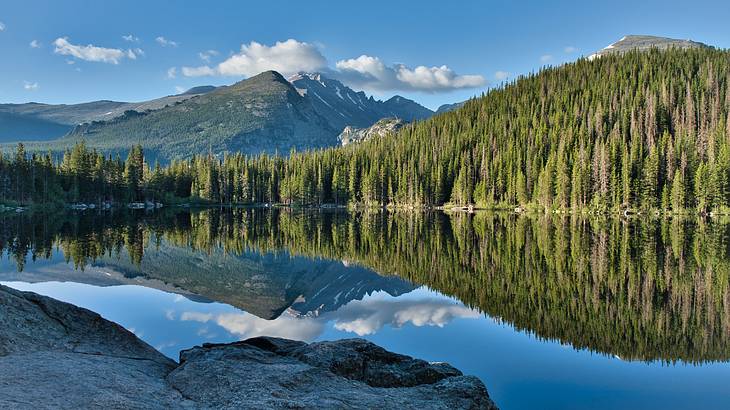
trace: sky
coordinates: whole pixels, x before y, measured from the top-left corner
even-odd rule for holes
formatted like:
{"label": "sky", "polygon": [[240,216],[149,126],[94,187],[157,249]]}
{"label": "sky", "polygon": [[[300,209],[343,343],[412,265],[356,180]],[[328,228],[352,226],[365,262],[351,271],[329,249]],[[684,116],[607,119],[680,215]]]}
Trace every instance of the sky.
{"label": "sky", "polygon": [[441,104],[462,101],[521,75],[586,56],[628,34],[647,34],[700,41],[721,48],[730,48],[730,6],[722,0],[671,1],[488,1],[316,1],[170,1],[2,0],[0,7],[0,103],[40,102],[53,103],[78,103],[96,100],[141,101],[178,93],[196,85],[228,85],[271,68],[288,75],[301,71],[321,71],[382,100],[398,94],[415,100],[434,110]]}

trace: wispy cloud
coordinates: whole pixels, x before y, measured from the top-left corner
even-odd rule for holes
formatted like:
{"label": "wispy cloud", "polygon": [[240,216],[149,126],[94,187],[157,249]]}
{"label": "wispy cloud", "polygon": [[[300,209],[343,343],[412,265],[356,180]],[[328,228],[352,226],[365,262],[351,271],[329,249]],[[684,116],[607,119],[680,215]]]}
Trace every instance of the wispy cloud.
{"label": "wispy cloud", "polygon": [[546,64],[552,61],[553,60],[553,56],[549,54],[545,54],[540,57],[540,62],[544,64]]}
{"label": "wispy cloud", "polygon": [[162,36],[158,36],[155,40],[157,43],[164,47],[178,47],[178,43],[174,41],[168,39]]}
{"label": "wispy cloud", "polygon": [[181,71],[184,76],[190,77],[211,76],[220,75],[220,72],[215,69],[208,66],[201,66],[197,67],[182,67]]}
{"label": "wispy cloud", "polygon": [[91,44],[87,45],[76,45],[69,42],[67,37],[62,37],[55,40],[53,43],[55,47],[54,53],[61,55],[67,55],[81,60],[93,62],[100,62],[112,64],[118,64],[123,58],[136,59],[137,55],[133,50],[125,50],[114,48],[99,47]]}
{"label": "wispy cloud", "polygon": [[172,67],[167,70],[167,77],[168,79],[172,79],[176,78],[177,74],[177,69],[176,67]]}
{"label": "wispy cloud", "polygon": [[24,81],[24,89],[30,91],[35,91],[39,89],[39,84],[36,82],[34,82]]}
{"label": "wispy cloud", "polygon": [[498,71],[496,72],[495,72],[494,76],[497,81],[503,81],[507,79],[511,76],[511,73],[506,71]]}
{"label": "wispy cloud", "polygon": [[573,46],[567,46],[564,48],[564,52],[567,54],[570,54],[576,52],[577,50],[577,48]]}
{"label": "wispy cloud", "polygon": [[127,34],[129,35],[124,35],[123,34],[122,39],[128,42],[132,42],[137,43],[141,40],[139,38],[131,34]]}
{"label": "wispy cloud", "polygon": [[32,40],[29,45],[32,48],[40,48],[41,46],[40,42],[37,40]]}
{"label": "wispy cloud", "polygon": [[219,52],[216,50],[214,50],[210,49],[212,50],[208,50],[198,53],[199,58],[206,63],[210,63],[211,62],[211,58],[219,55]]}
{"label": "wispy cloud", "polygon": [[0,32],[2,32],[6,30],[6,25],[2,22],[0,20]]}

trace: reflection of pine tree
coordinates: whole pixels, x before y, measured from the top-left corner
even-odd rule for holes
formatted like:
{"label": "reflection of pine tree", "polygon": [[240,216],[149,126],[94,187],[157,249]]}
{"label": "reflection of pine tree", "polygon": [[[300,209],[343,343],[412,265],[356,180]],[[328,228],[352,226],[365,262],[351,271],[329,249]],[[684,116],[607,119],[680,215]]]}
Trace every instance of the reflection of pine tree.
{"label": "reflection of pine tree", "polygon": [[[730,255],[724,240],[728,227],[728,220],[685,222],[680,218],[640,221],[636,220],[565,218],[555,216],[521,217],[505,214],[387,213],[321,213],[251,209],[187,213],[161,212],[147,215],[134,213],[58,215],[28,214],[3,217],[0,244],[22,270],[29,258],[49,258],[54,247],[60,248],[67,260],[79,269],[106,256],[117,262],[126,252],[129,266],[139,266],[146,254],[174,246],[201,252],[200,257],[221,250],[236,256],[249,251],[274,252],[285,250],[291,254],[351,261],[383,273],[396,275],[461,299],[464,303],[541,336],[626,358],[698,361],[728,359],[728,350]],[[186,260],[164,268],[201,277],[201,272],[191,272]],[[676,170],[673,181],[681,181],[682,173]],[[672,184],[673,197],[683,191]]]}

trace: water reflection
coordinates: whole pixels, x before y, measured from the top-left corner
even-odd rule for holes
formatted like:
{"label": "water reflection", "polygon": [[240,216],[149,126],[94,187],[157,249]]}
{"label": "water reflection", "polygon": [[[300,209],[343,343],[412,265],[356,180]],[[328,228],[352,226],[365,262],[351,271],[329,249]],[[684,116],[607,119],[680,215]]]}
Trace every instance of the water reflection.
{"label": "water reflection", "polygon": [[[174,292],[195,300],[220,302],[242,309],[247,316],[188,316],[188,322],[225,324],[239,329],[238,336],[280,332],[302,333],[314,338],[316,325],[292,321],[303,316],[333,320],[337,329],[368,336],[387,323],[395,328],[407,323],[436,325],[480,311],[536,336],[627,360],[704,362],[730,359],[730,255],[727,241],[730,225],[723,221],[637,221],[479,214],[333,213],[240,209],[223,211],[80,215],[62,218],[39,215],[4,217],[0,244],[18,269],[3,268],[2,280],[41,281],[62,280],[94,284],[133,284]],[[379,303],[377,298],[359,304],[354,302],[381,291],[390,296],[403,295],[422,285],[457,298],[465,305],[437,306]],[[73,274],[57,269],[62,260],[78,268]],[[29,274],[18,273],[32,260],[37,261]],[[337,319],[328,318],[327,312],[337,312]]]}

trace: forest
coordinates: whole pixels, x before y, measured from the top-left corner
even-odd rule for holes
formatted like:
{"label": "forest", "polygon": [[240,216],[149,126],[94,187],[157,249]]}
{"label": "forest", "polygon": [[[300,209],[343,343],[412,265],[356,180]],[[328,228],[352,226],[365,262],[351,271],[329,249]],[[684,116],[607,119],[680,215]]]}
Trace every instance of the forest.
{"label": "forest", "polygon": [[494,209],[518,207],[543,211],[617,212],[728,213],[730,209],[730,52],[708,48],[697,49],[635,52],[580,60],[527,75],[467,102],[461,109],[410,124],[397,133],[346,146],[278,155],[200,155],[162,165],[145,163],[142,146],[132,148],[126,161],[88,149],[82,141],[61,155],[26,153],[22,144],[13,155],[0,159],[0,201],[20,203],[127,201],[147,199],[166,201],[195,201],[212,204],[278,204],[299,206],[348,205],[354,206],[423,208],[459,206]]}

